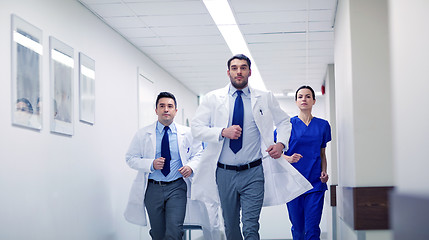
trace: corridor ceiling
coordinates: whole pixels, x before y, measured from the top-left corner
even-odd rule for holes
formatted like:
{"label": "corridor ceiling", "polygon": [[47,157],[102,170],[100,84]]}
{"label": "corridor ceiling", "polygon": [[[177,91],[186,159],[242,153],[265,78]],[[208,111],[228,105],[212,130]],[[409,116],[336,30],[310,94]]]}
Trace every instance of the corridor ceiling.
{"label": "corridor ceiling", "polygon": [[[232,54],[202,0],[78,0],[86,7],[165,70],[197,95],[202,95],[212,90],[225,86],[229,81],[226,72],[227,68],[226,62]],[[312,86],[316,91],[320,91],[328,64],[333,63],[334,29],[337,0],[228,0],[239,27],[251,53],[252,59],[257,65],[266,87],[277,95],[294,90],[304,84]]]}

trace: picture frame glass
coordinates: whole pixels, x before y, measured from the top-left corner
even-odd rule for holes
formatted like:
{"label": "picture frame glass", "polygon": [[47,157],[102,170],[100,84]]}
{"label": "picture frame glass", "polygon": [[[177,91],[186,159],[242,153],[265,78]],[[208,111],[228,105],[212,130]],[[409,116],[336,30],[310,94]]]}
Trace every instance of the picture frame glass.
{"label": "picture frame glass", "polygon": [[42,41],[43,37],[42,31],[36,27],[17,16],[12,14],[11,17],[12,28],[11,26],[12,60],[12,89],[11,100],[12,108],[12,124],[18,126],[39,130],[42,128],[42,83],[42,65],[43,45]]}
{"label": "picture frame glass", "polygon": [[84,54],[79,52],[79,111],[80,121],[90,124],[95,124],[95,61]]}
{"label": "picture frame glass", "polygon": [[50,116],[51,126],[51,132],[53,132],[68,135],[73,135],[73,93],[74,59],[73,48],[51,36],[50,39],[50,78],[51,86],[50,84],[51,106]]}

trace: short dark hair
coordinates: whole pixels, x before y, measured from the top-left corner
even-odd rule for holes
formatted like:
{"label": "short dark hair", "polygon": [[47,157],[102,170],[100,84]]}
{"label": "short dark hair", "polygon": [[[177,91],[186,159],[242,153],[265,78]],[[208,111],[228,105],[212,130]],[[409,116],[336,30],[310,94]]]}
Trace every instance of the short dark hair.
{"label": "short dark hair", "polygon": [[172,93],[168,92],[160,92],[157,97],[156,102],[156,109],[159,101],[159,99],[164,98],[170,98],[174,100],[175,107],[177,110],[177,104],[175,96]]}
{"label": "short dark hair", "polygon": [[312,94],[313,100],[315,100],[315,93],[313,89],[309,86],[304,85],[304,86],[299,87],[296,92],[295,97],[295,101],[297,101],[297,93],[300,91],[298,90],[304,89],[308,89],[310,90]]}
{"label": "short dark hair", "polygon": [[246,60],[248,65],[249,69],[251,68],[251,61],[248,57],[243,54],[238,54],[236,55],[235,55],[228,60],[227,65],[229,71],[230,69],[230,64],[232,60],[237,59],[242,60]]}

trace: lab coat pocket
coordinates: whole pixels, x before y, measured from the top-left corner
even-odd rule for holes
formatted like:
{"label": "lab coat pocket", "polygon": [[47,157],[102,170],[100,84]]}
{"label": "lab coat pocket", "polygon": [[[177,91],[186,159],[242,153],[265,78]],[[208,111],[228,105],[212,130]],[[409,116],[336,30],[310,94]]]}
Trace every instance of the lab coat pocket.
{"label": "lab coat pocket", "polygon": [[[135,182],[134,182],[131,188],[129,199],[129,202],[132,203],[138,203],[143,201],[144,199],[144,195],[143,191],[142,190],[142,186],[143,184]],[[143,194],[139,194],[139,193],[143,193]]]}
{"label": "lab coat pocket", "polygon": [[188,162],[191,157],[191,144],[188,139],[185,139],[182,144],[181,148],[184,155],[185,156],[181,156],[182,161],[185,165]]}
{"label": "lab coat pocket", "polygon": [[129,202],[132,203],[140,204],[143,203],[144,199],[146,182],[146,178],[140,174],[139,173],[137,177],[134,181],[132,185],[129,198]]}

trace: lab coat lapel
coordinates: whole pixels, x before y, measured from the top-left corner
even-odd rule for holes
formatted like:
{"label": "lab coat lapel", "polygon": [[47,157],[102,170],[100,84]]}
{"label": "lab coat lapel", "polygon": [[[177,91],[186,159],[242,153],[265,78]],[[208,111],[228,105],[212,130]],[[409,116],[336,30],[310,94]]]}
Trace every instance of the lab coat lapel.
{"label": "lab coat lapel", "polygon": [[[272,121],[267,121],[267,118],[262,117],[262,109],[263,101],[261,93],[250,87],[249,88],[249,89],[251,93],[251,100],[252,112],[254,120],[260,132],[262,141],[265,145],[267,147],[271,145],[273,140],[271,141],[267,141],[267,137],[271,133],[267,132],[267,126],[268,128],[271,124],[272,126]],[[265,149],[261,146],[262,148],[262,152],[265,153]]]}
{"label": "lab coat lapel", "polygon": [[156,131],[157,121],[154,123],[148,128],[147,133],[149,136],[151,141],[153,152],[154,157],[155,157],[156,151]]}
{"label": "lab coat lapel", "polygon": [[229,104],[227,104],[228,102],[228,97],[230,85],[229,83],[227,86],[222,89],[222,94],[219,96],[221,101],[221,104],[226,105],[224,106],[228,108],[229,111]]}
{"label": "lab coat lapel", "polygon": [[257,109],[255,108],[256,104],[259,100],[261,96],[259,93],[249,86],[249,89],[251,93],[251,101],[252,111],[253,115],[257,114]]}
{"label": "lab coat lapel", "polygon": [[230,84],[227,85],[227,86],[223,88],[220,95],[218,96],[220,108],[217,108],[222,112],[219,112],[220,116],[223,116],[220,118],[223,123],[220,125],[228,126],[230,108],[229,99],[229,92]]}
{"label": "lab coat lapel", "polygon": [[184,148],[184,143],[183,145],[185,134],[184,129],[180,126],[182,125],[175,124],[177,133],[177,139],[179,150],[179,154],[182,161],[182,164],[186,164],[184,163],[188,160],[183,158],[186,156],[185,150],[189,150]]}

